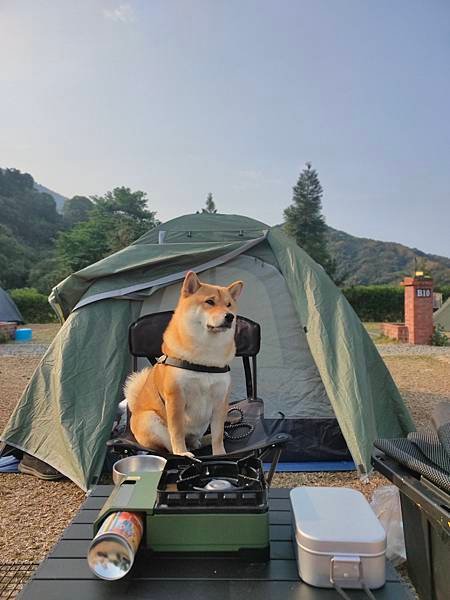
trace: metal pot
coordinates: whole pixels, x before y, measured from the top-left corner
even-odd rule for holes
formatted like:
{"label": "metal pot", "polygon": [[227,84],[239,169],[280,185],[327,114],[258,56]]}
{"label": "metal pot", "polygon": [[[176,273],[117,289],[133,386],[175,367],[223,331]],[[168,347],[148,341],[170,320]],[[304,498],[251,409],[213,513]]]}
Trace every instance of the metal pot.
{"label": "metal pot", "polygon": [[117,461],[113,466],[113,473],[112,473],[114,484],[119,485],[130,475],[135,473],[150,472],[162,472],[167,461],[164,457],[153,455],[135,455]]}

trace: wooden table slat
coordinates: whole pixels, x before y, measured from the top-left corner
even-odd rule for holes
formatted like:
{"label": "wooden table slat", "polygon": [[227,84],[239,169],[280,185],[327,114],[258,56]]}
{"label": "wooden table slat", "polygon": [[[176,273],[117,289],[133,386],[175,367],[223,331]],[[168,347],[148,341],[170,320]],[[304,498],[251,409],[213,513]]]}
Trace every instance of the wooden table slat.
{"label": "wooden table slat", "polygon": [[[153,581],[124,579],[120,581],[108,582],[97,580],[72,580],[63,581],[33,580],[21,594],[20,600],[123,600],[180,600],[184,599],[207,600],[232,600],[249,598],[256,600],[335,600],[339,597],[334,590],[311,587],[299,580],[295,582],[243,581]],[[412,600],[406,588],[399,583],[390,583],[375,593],[377,600]],[[347,593],[352,600],[367,600],[367,596],[360,590],[348,590]]]}
{"label": "wooden table slat", "polygon": [[[186,558],[158,559],[151,555],[147,561],[142,552],[139,560],[135,561],[132,574],[132,579],[177,580],[275,580],[295,581],[299,579],[295,560],[273,560],[265,562],[252,562],[236,559]],[[54,558],[44,561],[34,575],[34,579],[97,579],[87,565],[86,557],[69,559],[61,558]]]}
{"label": "wooden table slat", "polygon": [[102,497],[94,496],[90,495],[86,500],[81,507],[82,510],[87,509],[96,509],[98,510],[102,508],[105,503],[107,499],[108,498]]}
{"label": "wooden table slat", "polygon": [[269,491],[269,498],[285,499],[289,499],[290,489],[282,488],[270,488]]}
{"label": "wooden table slat", "polygon": [[75,516],[70,524],[93,524],[99,512],[99,509],[81,509]]}
{"label": "wooden table slat", "polygon": [[291,510],[290,502],[289,498],[275,498],[269,497],[269,506],[270,510],[285,511],[286,511],[290,512]]}
{"label": "wooden table slat", "polygon": [[112,491],[114,487],[113,485],[96,485],[92,490],[89,495],[89,497],[94,497],[99,496],[107,498],[110,494]]}

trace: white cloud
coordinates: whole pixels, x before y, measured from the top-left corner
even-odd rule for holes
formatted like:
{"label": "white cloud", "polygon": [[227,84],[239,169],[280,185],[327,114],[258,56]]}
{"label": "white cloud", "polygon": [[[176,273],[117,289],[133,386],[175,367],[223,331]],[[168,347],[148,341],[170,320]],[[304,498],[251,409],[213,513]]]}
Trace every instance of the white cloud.
{"label": "white cloud", "polygon": [[116,22],[127,23],[131,23],[135,21],[135,17],[133,8],[128,4],[119,4],[116,8],[110,9],[104,9],[103,14],[105,18]]}

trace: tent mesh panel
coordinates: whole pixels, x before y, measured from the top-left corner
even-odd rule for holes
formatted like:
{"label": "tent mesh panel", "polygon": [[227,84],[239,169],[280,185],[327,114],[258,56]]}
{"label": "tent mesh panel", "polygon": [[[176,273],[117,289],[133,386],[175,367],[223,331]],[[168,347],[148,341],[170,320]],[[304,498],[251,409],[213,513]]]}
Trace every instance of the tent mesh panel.
{"label": "tent mesh panel", "polygon": [[0,600],[5,600],[15,598],[31,577],[36,569],[39,563],[0,563]]}

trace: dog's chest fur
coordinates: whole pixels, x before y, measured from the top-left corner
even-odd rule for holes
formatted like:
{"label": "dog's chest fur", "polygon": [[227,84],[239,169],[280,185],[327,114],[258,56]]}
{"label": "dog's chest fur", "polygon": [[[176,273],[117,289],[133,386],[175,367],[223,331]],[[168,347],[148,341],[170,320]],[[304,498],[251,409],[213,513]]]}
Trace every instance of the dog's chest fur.
{"label": "dog's chest fur", "polygon": [[210,424],[213,411],[218,405],[223,403],[229,389],[231,380],[229,372],[225,373],[207,373],[195,372],[182,369],[176,369],[176,379],[185,400],[185,431],[186,435],[191,435],[195,437],[202,437]]}

